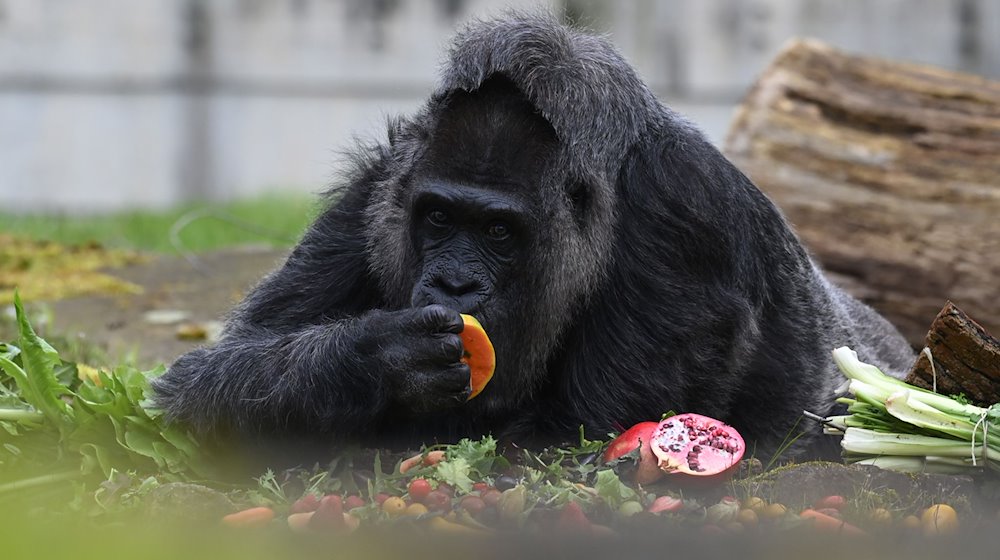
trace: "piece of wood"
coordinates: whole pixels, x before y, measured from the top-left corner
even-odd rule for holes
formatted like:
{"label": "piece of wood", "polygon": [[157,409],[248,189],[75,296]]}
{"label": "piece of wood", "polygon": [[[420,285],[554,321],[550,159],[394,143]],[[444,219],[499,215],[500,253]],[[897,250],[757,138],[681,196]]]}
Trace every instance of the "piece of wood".
{"label": "piece of wood", "polygon": [[1000,82],[930,67],[848,55],[815,41],[790,42],[758,80],[738,110],[725,143],[725,152],[783,210],[804,242],[833,278],[895,323],[914,346],[921,344],[927,321],[946,299],[956,301],[994,331],[1000,331]]}
{"label": "piece of wood", "polygon": [[906,379],[907,383],[934,390],[942,394],[951,395],[964,394],[972,403],[982,406],[988,406],[1000,402],[1000,341],[949,301],[934,320],[925,339],[925,347],[929,349],[934,362],[933,367],[926,353],[921,353]]}

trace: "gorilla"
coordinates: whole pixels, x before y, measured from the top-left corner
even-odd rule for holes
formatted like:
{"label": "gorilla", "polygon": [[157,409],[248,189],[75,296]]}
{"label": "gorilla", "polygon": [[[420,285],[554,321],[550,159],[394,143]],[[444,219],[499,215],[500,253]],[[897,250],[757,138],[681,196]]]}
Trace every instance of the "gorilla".
{"label": "gorilla", "polygon": [[[794,429],[803,410],[831,413],[834,389],[842,382],[829,351],[849,344],[863,359],[896,373],[912,362],[911,348],[887,321],[828,282],[776,207],[691,124],[660,103],[608,40],[563,26],[547,16],[510,13],[499,19],[469,23],[454,40],[438,87],[415,116],[390,121],[386,141],[356,148],[348,175],[329,192],[329,203],[281,267],[262,280],[232,313],[217,344],[182,355],[154,384],[155,400],[170,419],[215,442],[298,441],[397,447],[492,434],[518,443],[571,441],[580,426],[596,438],[671,410],[711,415],[736,427],[760,457],[775,451]],[[470,369],[462,363],[461,312],[478,317],[496,348],[496,374],[481,395],[468,401]],[[812,426],[788,451],[790,457],[816,448],[819,426]]]}

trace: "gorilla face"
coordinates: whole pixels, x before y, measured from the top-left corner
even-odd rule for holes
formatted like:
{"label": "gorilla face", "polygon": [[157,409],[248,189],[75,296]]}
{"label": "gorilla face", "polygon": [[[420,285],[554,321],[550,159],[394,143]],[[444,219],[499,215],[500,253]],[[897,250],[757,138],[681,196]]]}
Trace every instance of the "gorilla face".
{"label": "gorilla face", "polygon": [[415,186],[411,213],[414,249],[421,259],[420,279],[415,285],[411,304],[415,307],[437,303],[467,314],[481,315],[494,305],[511,299],[509,291],[502,290],[513,284],[508,280],[522,268],[525,249],[530,243],[532,232],[530,221],[532,213],[528,205],[509,194],[485,187],[454,183],[443,180],[425,179]]}
{"label": "gorilla face", "polygon": [[533,335],[531,311],[541,278],[533,265],[536,246],[547,242],[548,233],[542,216],[539,184],[546,180],[558,143],[553,129],[515,88],[500,77],[492,79],[474,92],[453,94],[433,135],[427,153],[410,181],[407,215],[416,271],[410,304],[415,307],[437,304],[478,317],[489,334],[499,357],[495,386],[480,399],[493,406],[510,401],[540,380],[527,379],[531,372],[519,357],[527,339]]}

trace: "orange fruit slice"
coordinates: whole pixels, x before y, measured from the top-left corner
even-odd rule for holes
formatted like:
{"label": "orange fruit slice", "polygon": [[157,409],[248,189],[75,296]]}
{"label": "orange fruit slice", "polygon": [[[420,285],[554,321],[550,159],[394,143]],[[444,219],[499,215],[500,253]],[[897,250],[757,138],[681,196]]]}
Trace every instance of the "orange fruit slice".
{"label": "orange fruit slice", "polygon": [[492,377],[495,369],[495,354],[493,346],[484,329],[477,319],[471,315],[461,314],[464,324],[464,329],[460,334],[465,350],[461,361],[469,366],[471,374],[470,383],[472,389],[469,399],[474,398],[483,390]]}

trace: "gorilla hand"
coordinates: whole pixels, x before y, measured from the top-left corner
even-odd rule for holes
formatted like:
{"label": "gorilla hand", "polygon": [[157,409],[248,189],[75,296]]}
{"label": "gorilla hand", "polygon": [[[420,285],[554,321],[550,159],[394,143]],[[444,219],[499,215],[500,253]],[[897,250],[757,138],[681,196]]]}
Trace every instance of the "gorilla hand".
{"label": "gorilla hand", "polygon": [[368,331],[359,342],[360,367],[380,372],[390,392],[391,400],[415,412],[427,412],[459,405],[467,400],[471,392],[469,367],[461,361],[464,350],[459,333],[464,329],[464,323],[459,313],[440,305],[431,305],[426,307],[396,311],[374,311],[368,314],[364,326]]}

